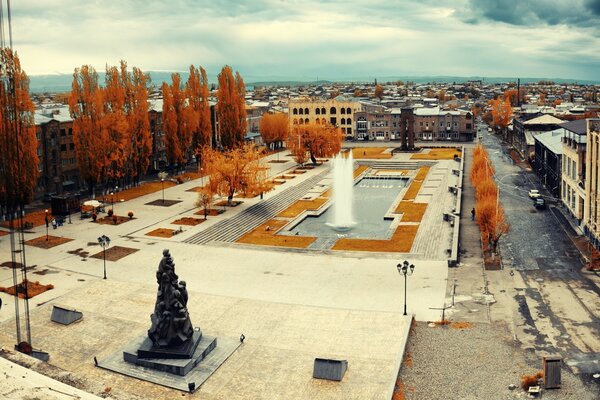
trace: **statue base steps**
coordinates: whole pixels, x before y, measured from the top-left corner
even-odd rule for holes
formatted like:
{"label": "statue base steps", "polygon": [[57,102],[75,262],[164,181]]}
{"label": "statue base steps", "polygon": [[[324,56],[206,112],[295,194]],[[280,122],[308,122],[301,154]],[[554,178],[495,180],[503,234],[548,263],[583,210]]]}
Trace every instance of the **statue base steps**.
{"label": "statue base steps", "polygon": [[[147,338],[137,351],[131,351],[127,350],[123,351],[123,358],[126,362],[154,370],[182,376],[184,376],[205,358],[217,345],[217,338],[210,336],[203,336],[201,332],[197,331],[189,342],[187,348],[193,348],[193,352],[189,358],[181,358],[181,351],[176,351],[172,354],[169,354],[168,349],[161,349],[160,353],[151,352],[152,355],[156,354],[159,356],[147,357],[148,351],[142,349],[147,342],[153,343]],[[144,354],[143,357],[140,353]]]}

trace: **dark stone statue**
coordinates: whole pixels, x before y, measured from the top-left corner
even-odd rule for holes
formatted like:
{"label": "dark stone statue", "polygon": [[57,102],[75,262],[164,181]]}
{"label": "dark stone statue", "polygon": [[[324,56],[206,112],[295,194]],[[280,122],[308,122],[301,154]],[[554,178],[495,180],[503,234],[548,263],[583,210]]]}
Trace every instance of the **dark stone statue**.
{"label": "dark stone statue", "polygon": [[159,264],[156,275],[158,286],[158,291],[154,312],[151,316],[152,327],[148,330],[148,336],[156,347],[167,347],[178,346],[183,344],[192,338],[194,331],[187,309],[188,294],[185,281],[178,282],[178,277],[175,273],[175,264],[169,252],[166,248],[163,252],[163,257]]}

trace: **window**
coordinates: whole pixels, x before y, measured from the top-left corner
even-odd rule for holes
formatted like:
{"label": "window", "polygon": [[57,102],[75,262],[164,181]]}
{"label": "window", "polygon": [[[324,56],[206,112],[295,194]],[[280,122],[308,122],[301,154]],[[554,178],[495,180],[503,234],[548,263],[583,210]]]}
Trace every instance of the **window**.
{"label": "window", "polygon": [[334,115],[338,112],[336,112],[336,108],[335,107],[331,107],[330,110],[330,114]]}
{"label": "window", "polygon": [[305,118],[304,122],[305,124],[309,124],[309,119],[307,118]]}
{"label": "window", "polygon": [[346,122],[345,118],[341,118],[341,124],[344,125],[346,124]]}
{"label": "window", "polygon": [[298,120],[295,118],[294,117],[293,124],[296,125],[298,124]]}
{"label": "window", "polygon": [[467,123],[466,125],[466,129],[469,129],[467,130],[471,129],[471,123]]}
{"label": "window", "polygon": [[323,106],[321,109],[321,114],[324,115],[326,114],[326,110]]}
{"label": "window", "polygon": [[41,133],[42,132],[38,131],[36,133],[37,140],[40,141],[41,139]]}
{"label": "window", "polygon": [[351,124],[352,122],[350,117],[349,116],[346,120],[346,122],[347,124]]}
{"label": "window", "polygon": [[299,114],[302,115],[303,115],[303,110],[301,107],[299,110]]}
{"label": "window", "polygon": [[351,108],[349,107],[347,108],[346,109],[346,114],[349,114],[347,115],[351,114]]}
{"label": "window", "polygon": [[41,157],[42,155],[42,151],[41,147],[38,147],[37,149],[37,153],[38,157]]}
{"label": "window", "polygon": [[64,137],[65,135],[66,137],[66,129],[60,129],[60,135]]}
{"label": "window", "polygon": [[320,110],[321,109],[317,108],[316,108],[315,112],[316,110],[316,115],[320,115]]}
{"label": "window", "polygon": [[345,108],[342,107],[340,111],[341,111],[341,114],[345,114]]}
{"label": "window", "polygon": [[337,125],[337,121],[336,117],[330,117],[330,123],[335,126]]}
{"label": "window", "polygon": [[293,115],[297,115],[298,114],[298,110],[299,109],[295,108],[293,110]]}
{"label": "window", "polygon": [[72,150],[76,149],[75,148],[75,144],[74,143],[70,143],[69,145],[69,149]]}
{"label": "window", "polygon": [[73,135],[73,131],[72,128],[69,128],[68,133],[69,136],[72,136]]}
{"label": "window", "polygon": [[309,113],[309,109],[307,108],[306,107],[304,111],[305,115],[308,115]]}
{"label": "window", "polygon": [[60,150],[62,151],[66,151],[67,149],[67,148],[66,144],[61,144],[60,146]]}

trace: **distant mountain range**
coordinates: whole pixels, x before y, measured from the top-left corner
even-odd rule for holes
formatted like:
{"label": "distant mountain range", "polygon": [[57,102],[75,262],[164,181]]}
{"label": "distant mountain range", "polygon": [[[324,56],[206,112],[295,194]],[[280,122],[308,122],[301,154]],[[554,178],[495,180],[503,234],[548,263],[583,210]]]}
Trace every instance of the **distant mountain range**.
{"label": "distant mountain range", "polygon": [[[359,83],[374,82],[374,77],[353,77],[340,79],[322,80],[308,78],[256,76],[247,75],[243,77],[247,85],[251,87],[260,86],[291,86],[314,85],[326,85],[334,83],[348,83],[352,82]],[[384,76],[376,78],[379,83],[401,81],[410,81],[421,84],[430,83],[462,83],[472,80],[481,80],[488,83],[516,82],[517,77],[474,77],[446,76]],[[55,92],[65,92],[71,90],[72,74],[54,74],[50,75],[30,75],[30,91],[34,93]],[[575,83],[588,85],[599,84],[600,81],[554,78],[520,78],[522,83],[535,83],[541,81],[553,81],[557,83]],[[149,71],[154,86],[159,87],[163,81],[171,83],[171,72],[163,71]],[[217,82],[217,74],[208,74],[209,82]],[[179,72],[184,82],[188,77],[188,72]],[[104,82],[104,73],[99,72],[100,83]]]}

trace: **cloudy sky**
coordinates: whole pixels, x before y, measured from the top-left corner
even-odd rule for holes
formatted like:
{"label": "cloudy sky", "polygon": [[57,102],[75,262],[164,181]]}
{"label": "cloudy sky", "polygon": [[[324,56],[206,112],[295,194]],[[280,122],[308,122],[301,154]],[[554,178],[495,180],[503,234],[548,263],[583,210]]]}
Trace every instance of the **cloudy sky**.
{"label": "cloudy sky", "polygon": [[71,73],[75,67],[88,63],[102,71],[107,64],[116,64],[122,59],[144,70],[186,70],[190,64],[201,65],[216,74],[225,63],[241,73],[248,82],[250,78],[343,79],[400,76],[424,76],[437,75],[568,78],[600,80],[600,0],[325,0],[161,0],[20,0],[11,2],[14,46],[20,55],[23,68],[30,75],[53,73]]}

